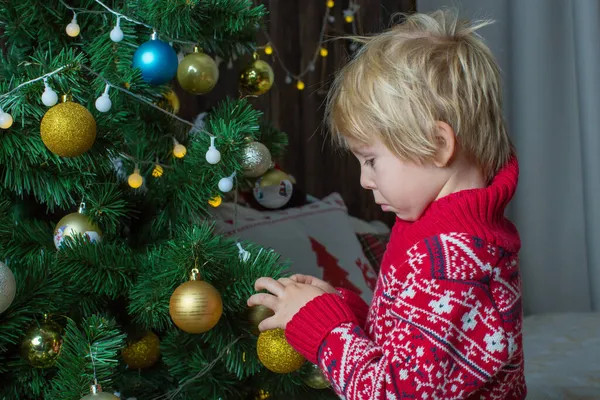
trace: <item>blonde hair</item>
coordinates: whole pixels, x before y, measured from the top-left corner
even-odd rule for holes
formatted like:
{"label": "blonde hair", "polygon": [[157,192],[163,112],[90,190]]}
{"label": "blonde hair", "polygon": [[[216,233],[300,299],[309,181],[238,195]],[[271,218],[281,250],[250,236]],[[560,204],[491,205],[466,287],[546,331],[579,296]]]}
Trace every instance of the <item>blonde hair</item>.
{"label": "blonde hair", "polygon": [[492,21],[467,22],[459,20],[455,12],[446,10],[427,14],[418,13],[406,16],[405,21],[382,33],[371,37],[353,38],[364,44],[353,59],[344,67],[336,78],[328,95],[326,114],[333,142],[347,148],[349,140],[365,145],[377,137],[393,152],[402,159],[424,162],[432,159],[436,152],[436,121],[443,121],[454,129],[459,148],[479,166],[489,180],[511,157],[512,147],[503,122],[499,69],[490,50],[475,31]]}

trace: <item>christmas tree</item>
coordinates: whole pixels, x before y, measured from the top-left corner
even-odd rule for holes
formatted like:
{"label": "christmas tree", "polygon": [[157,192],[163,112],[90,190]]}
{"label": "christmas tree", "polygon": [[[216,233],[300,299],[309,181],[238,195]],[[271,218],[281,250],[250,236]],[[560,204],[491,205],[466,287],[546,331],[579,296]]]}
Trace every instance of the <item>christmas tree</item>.
{"label": "christmas tree", "polygon": [[[331,398],[316,369],[290,350],[279,331],[257,336],[256,323],[268,315],[268,309],[247,310],[246,301],[258,276],[282,277],[288,267],[275,253],[250,243],[236,243],[214,234],[208,211],[242,185],[265,174],[285,146],[286,136],[271,127],[245,95],[218,103],[199,124],[177,117],[177,97],[172,88],[174,80],[187,92],[200,96],[218,87],[219,70],[215,59],[236,60],[254,54],[256,34],[268,12],[247,0],[1,0],[0,7],[0,41],[2,48],[0,77],[0,399],[153,399]],[[253,61],[239,79],[244,93],[256,96],[268,90],[274,79],[267,63]]]}

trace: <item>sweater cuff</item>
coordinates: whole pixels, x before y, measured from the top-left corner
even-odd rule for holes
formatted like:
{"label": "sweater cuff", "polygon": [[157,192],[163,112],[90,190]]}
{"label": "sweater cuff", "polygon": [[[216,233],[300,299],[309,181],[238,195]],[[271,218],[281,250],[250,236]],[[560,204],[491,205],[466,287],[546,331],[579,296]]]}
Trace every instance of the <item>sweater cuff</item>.
{"label": "sweater cuff", "polygon": [[361,328],[364,328],[369,310],[369,306],[364,299],[354,292],[343,288],[335,288],[340,294],[342,298],[352,311],[357,318],[358,324]]}
{"label": "sweater cuff", "polygon": [[342,323],[350,322],[357,323],[357,319],[350,308],[338,294],[327,293],[319,296],[308,302],[291,320],[287,325],[285,330],[288,343],[313,364],[317,364],[318,353],[320,345],[330,332]]}

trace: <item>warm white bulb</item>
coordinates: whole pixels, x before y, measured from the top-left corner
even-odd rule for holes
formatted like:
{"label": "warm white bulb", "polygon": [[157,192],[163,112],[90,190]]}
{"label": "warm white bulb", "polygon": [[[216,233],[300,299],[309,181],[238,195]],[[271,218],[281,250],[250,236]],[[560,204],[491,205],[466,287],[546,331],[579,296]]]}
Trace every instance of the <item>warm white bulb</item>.
{"label": "warm white bulb", "polygon": [[229,177],[223,177],[225,178],[221,178],[218,184],[219,190],[225,193],[226,193],[232,190],[233,186],[233,179]]}
{"label": "warm white bulb", "polygon": [[117,42],[117,43],[123,40],[124,36],[123,32],[122,31],[118,25],[114,27],[110,33],[110,37],[113,42]]}
{"label": "warm white bulb", "polygon": [[111,109],[112,105],[112,103],[107,93],[105,93],[98,97],[95,103],[95,105],[96,109],[100,112],[107,112]]}
{"label": "warm white bulb", "polygon": [[56,92],[49,87],[47,87],[42,95],[42,103],[46,106],[51,107],[55,105],[58,101],[58,96]]}
{"label": "warm white bulb", "polygon": [[71,23],[67,25],[66,29],[66,33],[71,37],[75,37],[79,35],[80,31],[80,28],[75,19],[73,19]]}
{"label": "warm white bulb", "polygon": [[13,122],[13,120],[12,116],[8,113],[4,112],[0,112],[0,128],[3,129],[8,129],[12,126]]}
{"label": "warm white bulb", "polygon": [[206,161],[210,164],[218,164],[221,159],[221,155],[219,151],[214,146],[210,146],[209,149],[206,154]]}

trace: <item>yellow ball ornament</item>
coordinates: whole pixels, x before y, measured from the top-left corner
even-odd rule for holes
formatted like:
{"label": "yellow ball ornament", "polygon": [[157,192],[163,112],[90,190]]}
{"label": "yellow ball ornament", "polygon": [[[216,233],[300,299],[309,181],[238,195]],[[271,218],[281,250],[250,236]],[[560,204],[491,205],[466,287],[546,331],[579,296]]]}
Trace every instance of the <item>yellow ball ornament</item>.
{"label": "yellow ball ornament", "polygon": [[138,340],[130,342],[126,348],[122,350],[122,356],[124,361],[128,366],[129,368],[136,369],[142,369],[151,367],[157,362],[160,357],[160,342],[158,336],[152,332],[150,332]]}
{"label": "yellow ball ornament", "polygon": [[215,208],[220,206],[222,204],[222,200],[221,196],[217,195],[212,198],[208,200],[208,204]]}
{"label": "yellow ball ornament", "polygon": [[173,149],[173,155],[177,158],[182,158],[186,155],[187,151],[186,147],[184,145],[177,143],[176,143]]}
{"label": "yellow ball ornament", "polygon": [[156,178],[160,177],[163,175],[164,171],[163,167],[157,164],[153,169],[152,172],[152,176]]}
{"label": "yellow ball ornament", "polygon": [[56,225],[54,232],[54,243],[57,249],[61,248],[63,242],[66,237],[72,237],[76,235],[84,235],[91,243],[100,242],[102,238],[102,232],[97,225],[92,222],[89,217],[80,212],[75,212],[66,215]]}
{"label": "yellow ball ornament", "polygon": [[128,182],[129,186],[135,189],[136,189],[142,186],[144,180],[140,173],[139,169],[137,167],[132,174],[128,176]]}
{"label": "yellow ball ornament", "polygon": [[297,89],[301,91],[305,89],[305,83],[303,81],[299,80],[296,85]]}
{"label": "yellow ball ornament", "polygon": [[305,358],[293,349],[288,343],[286,339],[284,330],[279,328],[260,333],[257,343],[257,349],[258,357],[262,364],[268,369],[273,372],[282,374],[289,373],[296,371],[306,362]]}
{"label": "yellow ball ornament", "polygon": [[182,284],[175,290],[171,296],[169,306],[169,313],[175,325],[185,332],[197,334],[206,332],[214,327],[218,322],[222,314],[223,305],[220,294],[215,287],[205,281],[197,280],[197,269],[192,273],[191,280]]}
{"label": "yellow ball ornament", "polygon": [[243,70],[240,76],[240,85],[243,91],[251,95],[261,95],[269,91],[273,84],[274,80],[274,73],[270,65],[264,61],[256,59],[247,67]]}
{"label": "yellow ball ornament", "polygon": [[23,358],[32,366],[36,368],[49,368],[54,366],[62,348],[63,340],[60,327],[50,319],[46,318],[43,322],[34,324],[26,333],[21,344],[21,353]]}
{"label": "yellow ball ornament", "polygon": [[211,57],[204,53],[198,51],[189,54],[183,58],[178,67],[177,74],[177,79],[180,85],[186,92],[197,95],[209,93],[216,85],[219,77],[219,70],[217,64]]}
{"label": "yellow ball ornament", "polygon": [[96,138],[96,122],[91,114],[86,108],[79,104],[69,101],[65,101],[50,108],[43,117],[40,128],[41,138],[46,147],[53,153],[62,157],[76,157],[88,151],[92,146]]}
{"label": "yellow ball ornament", "polygon": [[274,315],[274,312],[269,308],[262,305],[259,305],[248,308],[248,319],[251,325],[251,332],[257,336],[261,333],[258,328],[259,324],[264,320]]}

